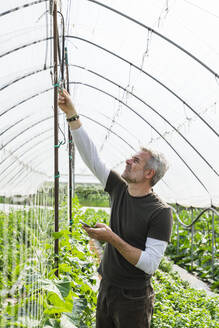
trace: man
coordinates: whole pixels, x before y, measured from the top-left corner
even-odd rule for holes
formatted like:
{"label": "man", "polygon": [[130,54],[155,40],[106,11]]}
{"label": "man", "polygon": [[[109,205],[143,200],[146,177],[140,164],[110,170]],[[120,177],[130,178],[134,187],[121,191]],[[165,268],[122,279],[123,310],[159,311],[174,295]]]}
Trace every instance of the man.
{"label": "man", "polygon": [[73,138],[81,156],[85,163],[100,181],[110,196],[111,204],[111,212],[110,227],[101,223],[97,223],[94,228],[83,227],[90,237],[99,240],[106,242],[103,258],[98,271],[102,277],[100,285],[97,304],[96,323],[96,328],[149,328],[153,311],[154,295],[150,281],[150,277],[158,267],[170,238],[172,226],[172,217],[170,208],[152,191],[152,186],[163,177],[168,167],[163,155],[144,148],[127,160],[125,169],[121,177],[115,172],[108,169],[100,159],[95,146],[85,131],[68,94],[64,89],[59,95],[59,106],[65,113],[70,126]]}

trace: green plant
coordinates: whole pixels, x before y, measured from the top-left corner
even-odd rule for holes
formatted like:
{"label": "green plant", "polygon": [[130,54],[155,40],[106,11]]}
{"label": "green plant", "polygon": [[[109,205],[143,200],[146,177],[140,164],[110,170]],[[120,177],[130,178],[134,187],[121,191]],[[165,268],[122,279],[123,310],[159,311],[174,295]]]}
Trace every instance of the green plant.
{"label": "green plant", "polygon": [[[218,286],[217,282],[219,277],[219,237],[219,227],[218,222],[219,218],[215,216],[214,233],[214,248],[215,252],[214,257],[214,265],[212,270],[212,217],[207,211],[197,222],[194,227],[193,246],[192,245],[192,241],[191,230],[185,229],[180,224],[178,225],[179,235],[179,248],[177,247],[178,243],[177,236],[177,219],[174,212],[173,214],[174,222],[173,230],[170,244],[168,246],[166,254],[177,264],[181,266],[187,270],[196,274],[203,280],[211,284],[211,288],[216,290]],[[192,220],[191,213],[182,208],[179,213],[180,219],[186,224],[190,224]],[[197,216],[200,210],[193,209],[193,219]]]}

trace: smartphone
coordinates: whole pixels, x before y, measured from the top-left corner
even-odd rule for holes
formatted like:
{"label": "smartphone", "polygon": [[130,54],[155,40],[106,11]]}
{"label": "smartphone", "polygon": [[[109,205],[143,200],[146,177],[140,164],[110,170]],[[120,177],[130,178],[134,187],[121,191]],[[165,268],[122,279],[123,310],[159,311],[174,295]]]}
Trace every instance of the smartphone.
{"label": "smartphone", "polygon": [[79,220],[80,223],[86,227],[91,228],[91,226],[90,226],[86,223],[81,220]]}

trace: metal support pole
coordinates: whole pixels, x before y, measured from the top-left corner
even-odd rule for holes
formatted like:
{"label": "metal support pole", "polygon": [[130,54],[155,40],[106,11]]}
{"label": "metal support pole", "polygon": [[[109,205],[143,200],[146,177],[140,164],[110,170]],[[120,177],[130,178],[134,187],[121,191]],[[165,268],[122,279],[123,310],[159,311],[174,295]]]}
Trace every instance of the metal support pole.
{"label": "metal support pole", "polygon": [[212,278],[214,278],[214,265],[215,249],[214,242],[215,238],[214,233],[215,233],[214,228],[214,212],[212,212]]}
{"label": "metal support pole", "polygon": [[[179,254],[179,222],[177,219],[177,254]],[[179,214],[179,207],[180,206],[176,205],[176,209],[178,216]]]}
{"label": "metal support pole", "polygon": [[[69,184],[68,201],[68,210],[70,229],[70,233],[72,230],[72,228],[71,227],[73,222],[72,219],[72,197],[74,197],[74,189],[75,185],[74,180],[74,173],[75,153],[75,149],[72,137],[69,126],[68,127],[68,139],[69,163],[69,181],[68,186]],[[67,90],[69,94],[70,92],[69,83],[69,79],[68,60],[68,56],[67,47],[65,47],[65,62],[66,70]]]}
{"label": "metal support pole", "polygon": [[[53,34],[54,38],[53,43],[54,70],[54,202],[55,202],[54,206],[55,216],[55,232],[59,232],[59,181],[58,160],[58,146],[57,148],[58,142],[58,98],[57,100],[58,92],[58,67],[57,52],[58,48],[57,29],[57,2],[58,1],[54,0],[53,15]],[[55,268],[57,269],[55,273],[58,278],[58,262],[59,244],[59,240],[55,239],[54,249],[55,255]]]}
{"label": "metal support pole", "polygon": [[[194,237],[194,225],[192,225],[191,232],[191,273],[193,270],[193,253]],[[191,222],[193,222],[193,208],[191,208]]]}

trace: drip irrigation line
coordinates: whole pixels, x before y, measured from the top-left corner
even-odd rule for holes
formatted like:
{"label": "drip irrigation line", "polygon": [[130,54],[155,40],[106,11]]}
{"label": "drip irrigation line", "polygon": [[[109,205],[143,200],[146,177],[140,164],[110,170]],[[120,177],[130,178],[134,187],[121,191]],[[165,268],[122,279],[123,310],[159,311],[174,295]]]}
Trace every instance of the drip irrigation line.
{"label": "drip irrigation line", "polygon": [[[67,35],[66,38],[71,38],[87,43],[100,49],[112,55],[135,68],[137,70],[144,74],[160,85],[174,96],[181,102],[183,103],[183,105],[188,107],[204,124],[208,126],[209,129],[219,137],[219,133],[197,112],[196,112],[194,108],[190,106],[187,102],[171,89],[159,80],[153,76],[142,69],[138,66],[122,57],[111,51],[101,46],[86,39],[80,37]],[[24,48],[33,45],[47,40],[48,39],[53,39],[50,37],[48,38],[44,38],[30,43],[17,48],[9,51],[0,55],[0,58],[4,56]],[[7,87],[7,86],[11,85],[11,81],[10,83],[4,86],[3,88]]]}
{"label": "drip irrigation line", "polygon": [[[78,65],[72,65],[70,64],[69,66],[81,69],[93,74],[115,85],[119,88],[125,91],[131,95],[142,103],[148,107],[160,117],[169,125],[171,126],[173,130],[181,136],[186,142],[202,159],[211,169],[218,177],[219,175],[219,174],[212,166],[204,157],[180,131],[175,127],[162,115],[153,107],[146,102],[141,98],[134,94],[134,93],[127,90],[123,87],[115,82],[104,76],[94,71]],[[54,88],[49,88],[26,99],[13,106],[0,114],[0,117],[11,109],[35,97],[41,94],[53,89]],[[19,78],[20,79],[28,77],[33,74],[39,73],[43,71],[43,69],[39,69],[39,70],[32,72],[28,73],[24,76]],[[13,83],[13,82],[14,81],[10,82]]]}
{"label": "drip irrigation line", "polygon": [[132,66],[136,69],[138,70],[149,77],[160,85],[173,95],[192,111],[194,113],[203,121],[205,125],[207,125],[209,129],[213,131],[219,138],[219,133],[210,126],[208,122],[203,119],[190,105],[177,94],[163,83],[159,80],[153,76],[142,69],[138,66],[122,57],[111,51],[97,44],[83,38],[82,38],[75,36],[66,36],[66,38],[71,38],[85,42],[94,46],[116,57]]}
{"label": "drip irrigation line", "polygon": [[96,4],[105,8],[133,22],[154,34],[163,39],[172,45],[177,48],[190,57],[202,66],[211,73],[217,78],[219,78],[219,74],[212,69],[206,64],[199,59],[191,53],[170,39],[166,37],[160,33],[146,25],[135,19],[113,8],[106,5],[95,0],[86,0],[88,1]]}
{"label": "drip irrigation line", "polygon": [[171,206],[170,206],[174,212],[176,216],[178,221],[185,229],[189,229],[192,228],[192,227],[202,216],[206,211],[211,211],[217,215],[218,217],[219,215],[219,214],[212,206],[205,209],[199,213],[197,217],[193,220],[191,224],[187,225],[180,220],[182,219],[180,219],[178,214],[175,208]]}
{"label": "drip irrigation line", "polygon": [[[24,146],[26,145],[33,140],[42,135],[45,133],[46,133],[52,130],[52,128],[48,129],[45,129],[47,130],[43,131],[36,135],[31,138],[28,138],[27,142],[26,140],[22,145],[18,145],[20,146],[15,148],[17,149],[15,149],[10,152],[14,154],[12,156],[19,150]],[[11,157],[11,153],[9,156],[3,159],[0,163],[1,166],[5,161]],[[39,143],[38,141],[37,144]],[[32,150],[32,145],[31,148]]]}
{"label": "drip irrigation line", "polygon": [[192,174],[199,182],[208,194],[210,198],[210,194],[208,190],[204,184],[195,173],[187,163],[175,149],[169,142],[168,140],[164,138],[158,130],[150,123],[138,113],[129,106],[116,97],[115,97],[109,93],[103,90],[88,84],[80,82],[70,82],[70,84],[73,84],[85,86],[93,89],[104,94],[105,94],[121,103],[131,111],[141,118],[144,122],[148,124],[154,131],[162,137],[162,138],[169,146],[181,160],[184,164],[189,170]]}
{"label": "drip irrigation line", "polygon": [[23,5],[10,9],[4,12],[0,13],[0,17],[1,17],[14,12],[28,7],[35,5],[40,3],[50,1],[48,0],[36,0],[38,1],[34,1],[30,3],[27,3]]}
{"label": "drip irrigation line", "polygon": [[85,68],[85,67],[80,66],[76,65],[72,65],[70,66],[85,70],[115,85],[121,89],[125,91],[131,95],[142,103],[148,107],[154,112],[161,118],[170,126],[177,132],[186,142],[202,159],[214,172],[218,177],[219,175],[219,174],[211,165],[201,154],[189,141],[186,137],[171,124],[169,120],[168,120],[162,115],[153,107],[146,102],[141,98],[134,94],[134,93],[127,90],[123,87],[115,82],[96,72]]}

